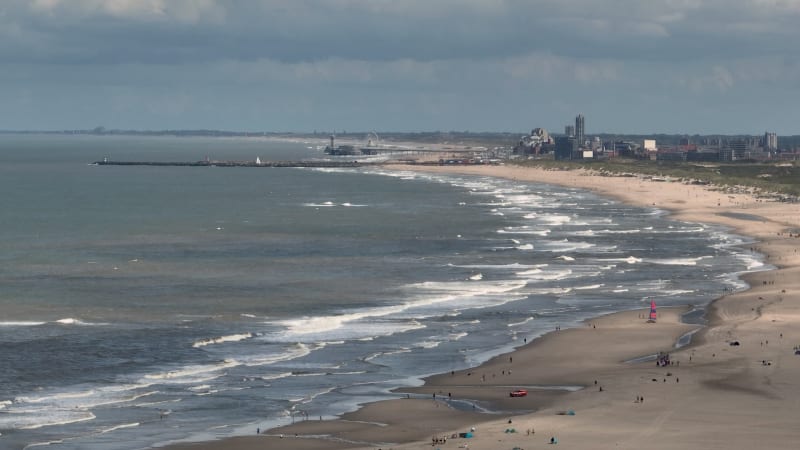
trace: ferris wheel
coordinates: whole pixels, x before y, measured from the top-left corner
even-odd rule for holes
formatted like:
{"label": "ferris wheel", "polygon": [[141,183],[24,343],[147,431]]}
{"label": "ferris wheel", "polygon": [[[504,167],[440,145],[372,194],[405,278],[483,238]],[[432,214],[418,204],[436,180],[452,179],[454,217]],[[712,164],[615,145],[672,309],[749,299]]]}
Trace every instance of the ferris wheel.
{"label": "ferris wheel", "polygon": [[373,131],[371,133],[370,131],[366,137],[367,139],[367,147],[374,147],[379,145],[380,139],[377,133]]}

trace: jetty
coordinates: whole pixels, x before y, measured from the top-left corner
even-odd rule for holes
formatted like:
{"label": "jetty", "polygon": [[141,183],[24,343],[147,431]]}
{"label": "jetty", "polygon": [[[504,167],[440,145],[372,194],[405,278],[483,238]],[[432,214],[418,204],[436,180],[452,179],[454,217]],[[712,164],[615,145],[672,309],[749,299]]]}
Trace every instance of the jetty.
{"label": "jetty", "polygon": [[343,161],[259,161],[223,161],[207,160],[191,162],[183,162],[175,161],[171,162],[151,161],[116,161],[104,159],[100,161],[96,161],[90,164],[101,166],[170,166],[193,167],[260,167],[313,168],[351,168],[382,164],[387,162],[361,162],[353,160]]}

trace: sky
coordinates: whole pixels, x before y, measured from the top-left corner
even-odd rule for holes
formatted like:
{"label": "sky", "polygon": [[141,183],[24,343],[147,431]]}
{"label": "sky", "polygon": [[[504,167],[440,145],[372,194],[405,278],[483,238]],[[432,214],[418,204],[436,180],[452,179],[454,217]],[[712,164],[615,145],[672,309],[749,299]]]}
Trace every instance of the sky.
{"label": "sky", "polygon": [[580,113],[586,117],[586,133],[762,134],[769,130],[783,135],[800,134],[800,0],[0,0],[0,130],[125,129],[213,129],[243,131],[506,131],[523,133],[537,126],[558,133]]}

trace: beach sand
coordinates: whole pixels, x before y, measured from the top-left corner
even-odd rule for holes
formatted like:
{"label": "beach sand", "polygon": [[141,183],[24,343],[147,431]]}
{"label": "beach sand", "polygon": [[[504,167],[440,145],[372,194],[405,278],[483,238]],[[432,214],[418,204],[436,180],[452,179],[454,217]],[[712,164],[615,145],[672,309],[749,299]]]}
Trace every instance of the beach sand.
{"label": "beach sand", "polygon": [[[578,328],[555,331],[473,369],[431,376],[423,386],[405,391],[395,400],[375,403],[335,420],[303,422],[273,430],[264,435],[170,447],[174,449],[420,449],[425,448],[520,449],[545,448],[553,437],[565,448],[735,449],[753,448],[792,449],[800,447],[800,357],[793,353],[800,341],[800,205],[762,200],[750,194],[720,192],[711,187],[648,180],[643,178],[602,176],[582,170],[556,171],[511,166],[412,167],[406,169],[464,173],[586,188],[634,205],[664,208],[677,220],[721,224],[756,240],[750,248],[764,255],[778,269],[745,275],[752,289],[723,296],[708,308],[709,325],[703,328],[679,322],[683,308],[660,309],[657,324],[642,319],[648,311],[627,311],[593,319]],[[669,351],[672,365],[661,367],[647,357]],[[690,346],[674,349],[679,336],[696,330]],[[509,398],[508,391],[525,387],[530,393],[524,398]],[[476,428],[472,439],[448,437]],[[432,447],[432,438],[445,436],[449,439]],[[492,410],[494,414],[480,414],[482,408]]]}

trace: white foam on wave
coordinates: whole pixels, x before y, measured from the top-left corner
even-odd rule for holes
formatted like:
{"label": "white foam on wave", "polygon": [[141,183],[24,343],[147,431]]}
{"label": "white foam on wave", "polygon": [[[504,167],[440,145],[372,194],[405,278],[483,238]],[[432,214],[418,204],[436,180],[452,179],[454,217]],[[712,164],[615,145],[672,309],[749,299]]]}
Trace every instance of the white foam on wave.
{"label": "white foam on wave", "polygon": [[203,384],[203,385],[194,386],[186,388],[188,389],[188,390],[196,392],[201,391],[205,391],[210,390],[211,386],[207,384]]}
{"label": "white foam on wave", "polygon": [[753,255],[743,253],[739,253],[735,255],[736,259],[737,259],[744,263],[746,267],[746,271],[755,271],[764,269],[766,266],[762,260],[757,257]]}
{"label": "white foam on wave", "polygon": [[479,274],[471,275],[469,278],[470,280],[475,281],[479,281],[483,279],[483,274],[481,273],[477,273]]}
{"label": "white foam on wave", "polygon": [[569,216],[563,215],[557,215],[553,214],[555,215],[550,215],[540,216],[539,219],[549,224],[556,226],[564,225],[570,223],[573,219]]}
{"label": "white foam on wave", "polygon": [[574,287],[575,290],[591,290],[598,289],[604,286],[604,284],[592,284],[594,285],[582,286],[578,287]]}
{"label": "white foam on wave", "polygon": [[8,429],[31,430],[51,426],[65,425],[75,423],[89,421],[95,419],[95,415],[88,411],[76,409],[54,409],[52,410],[29,412],[25,411],[14,414],[6,414],[0,415],[0,429]]}
{"label": "white foam on wave", "polygon": [[512,263],[508,264],[493,265],[489,264],[478,264],[460,265],[448,264],[448,266],[453,267],[473,269],[531,269],[536,268],[547,267],[549,264],[531,264]]}
{"label": "white foam on wave", "polygon": [[326,202],[318,203],[304,203],[303,206],[310,207],[314,207],[318,208],[323,207],[332,207],[337,206],[331,201],[324,201]]}
{"label": "white foam on wave", "polygon": [[525,226],[523,227],[508,227],[495,231],[499,234],[525,235],[533,235],[545,237],[549,235],[551,231],[550,229],[532,230]]}
{"label": "white foam on wave", "polygon": [[304,343],[295,343],[283,349],[283,353],[279,353],[268,355],[261,355],[239,356],[238,361],[242,364],[248,367],[271,365],[280,362],[288,361],[300,358],[309,354],[313,351],[326,347],[326,343],[321,343],[311,346]]}
{"label": "white foam on wave", "polygon": [[639,229],[619,230],[603,229],[605,230],[599,230],[594,233],[597,234],[605,235],[609,234],[637,234],[642,232],[643,231]]}
{"label": "white foam on wave", "polygon": [[56,320],[55,323],[58,323],[64,325],[84,325],[86,324],[78,319],[72,318],[64,318],[62,319]]}
{"label": "white foam on wave", "polygon": [[228,359],[224,361],[216,364],[198,365],[188,365],[176,369],[163,372],[158,372],[144,375],[143,380],[150,383],[187,384],[213,380],[222,376],[225,370],[242,364],[238,361]]}
{"label": "white foam on wave", "polygon": [[561,259],[565,261],[573,261],[576,259],[572,257],[567,255],[562,255],[557,258],[557,259]]}
{"label": "white foam on wave", "polygon": [[645,261],[649,263],[663,265],[693,266],[696,266],[698,262],[702,260],[707,259],[714,258],[711,256],[700,256],[702,257],[688,258],[679,258],[657,259],[646,259]]}
{"label": "white foam on wave", "polygon": [[357,337],[358,330],[370,333],[366,337],[391,334],[423,328],[426,326],[413,320],[393,321],[387,322],[393,315],[395,319],[404,318],[413,311],[448,304],[456,308],[468,304],[481,297],[507,293],[525,286],[525,283],[514,280],[485,281],[465,280],[453,282],[426,282],[413,284],[405,287],[413,291],[415,299],[400,304],[346,311],[341,314],[298,318],[278,322],[287,328],[283,338],[295,338],[301,336],[311,336],[349,328],[345,334],[350,338]]}
{"label": "white foam on wave", "polygon": [[194,348],[200,348],[206,346],[215,344],[219,344],[229,342],[236,342],[252,338],[253,334],[248,332],[248,333],[237,334],[204,339],[196,341],[193,345]]}
{"label": "white foam on wave", "polygon": [[43,325],[47,322],[27,321],[0,321],[0,326],[13,327],[21,327],[38,326]]}
{"label": "white foam on wave", "polygon": [[292,376],[292,372],[285,372],[281,373],[266,375],[259,377],[261,380],[268,381],[280,379],[285,378]]}
{"label": "white foam on wave", "polygon": [[25,409],[29,408],[56,409],[66,408],[71,409],[86,409],[99,406],[129,402],[154,394],[158,391],[136,392],[149,386],[149,384],[121,384],[117,385],[89,388],[82,386],[75,386],[70,390],[57,391],[55,390],[35,395],[21,395],[15,398],[13,404],[13,409],[21,408]]}
{"label": "white foam on wave", "polygon": [[696,292],[693,290],[679,289],[675,289],[673,290],[662,290],[658,292],[659,297],[660,296],[676,296],[686,294],[692,294]]}
{"label": "white foam on wave", "polygon": [[569,269],[548,270],[544,271],[540,269],[536,269],[528,271],[517,272],[516,275],[527,280],[561,280],[569,277],[573,274],[573,270]]}
{"label": "white foam on wave", "polygon": [[534,247],[533,244],[527,243],[529,244],[523,244],[516,247],[516,249],[521,250],[533,250]]}
{"label": "white foam on wave", "polygon": [[458,333],[452,333],[448,335],[448,339],[452,341],[457,341],[469,335],[469,333],[465,332],[460,332]]}
{"label": "white foam on wave", "polygon": [[92,420],[96,417],[89,411],[94,407],[131,402],[158,392],[152,391],[141,392],[140,389],[147,386],[139,384],[124,384],[118,385],[89,388],[82,386],[76,386],[69,390],[59,391],[53,390],[35,395],[21,395],[15,398],[13,402],[4,402],[4,414],[0,415],[0,428],[31,429],[68,424]]}
{"label": "white foam on wave", "polygon": [[538,248],[542,251],[563,253],[567,253],[576,251],[589,249],[595,247],[595,244],[579,241],[575,242],[569,241],[567,238],[562,240],[543,242]]}
{"label": "white foam on wave", "polygon": [[132,422],[134,423],[130,423],[122,424],[106,428],[99,430],[98,433],[103,434],[113,432],[121,429],[134,428],[140,426],[140,423],[136,422]]}
{"label": "white foam on wave", "polygon": [[406,347],[398,349],[389,351],[385,351],[377,352],[362,359],[366,362],[370,362],[379,357],[385,356],[389,356],[407,353],[413,351],[409,348],[404,348]]}
{"label": "white foam on wave", "polygon": [[443,341],[433,340],[428,340],[424,341],[420,341],[417,345],[417,347],[426,349],[430,349],[438,347],[442,342]]}
{"label": "white foam on wave", "polygon": [[610,262],[624,262],[628,264],[636,264],[642,262],[642,259],[637,257],[631,256],[629,256],[625,258],[603,258],[597,259],[597,261]]}
{"label": "white foam on wave", "polygon": [[507,324],[507,327],[515,327],[519,326],[524,325],[535,319],[533,316],[531,316],[522,321],[518,322],[512,323]]}

